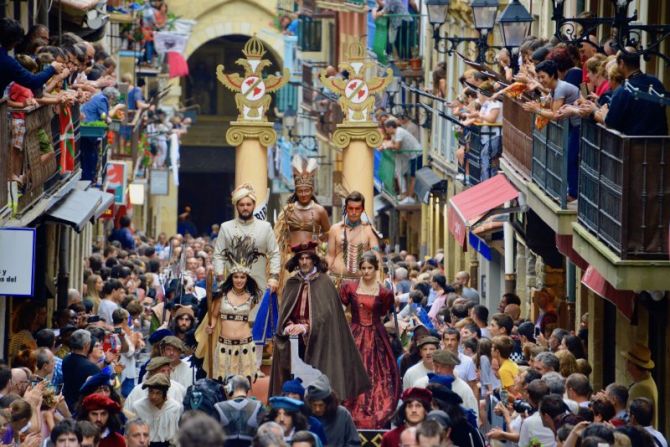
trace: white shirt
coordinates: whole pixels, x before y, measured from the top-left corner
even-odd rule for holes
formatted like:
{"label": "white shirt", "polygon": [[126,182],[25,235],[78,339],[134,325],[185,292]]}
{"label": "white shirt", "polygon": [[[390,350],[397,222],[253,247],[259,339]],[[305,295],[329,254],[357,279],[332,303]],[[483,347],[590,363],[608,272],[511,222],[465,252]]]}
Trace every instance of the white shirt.
{"label": "white shirt", "polygon": [[468,356],[464,354],[459,352],[458,356],[461,363],[459,365],[455,365],[454,370],[457,376],[467,382],[469,382],[477,380],[477,374],[476,367],[473,360]]}
{"label": "white shirt", "polygon": [[[124,402],[124,410],[130,411],[133,404],[143,398],[148,396],[148,390],[142,388],[142,384],[137,384],[132,390]],[[183,402],[187,389],[181,384],[171,380],[171,384],[167,394],[169,399],[173,399],[177,402]]]}
{"label": "white shirt", "polygon": [[[479,401],[476,399],[471,387],[463,380],[456,376],[455,379],[451,386],[451,390],[455,393],[460,396],[463,401],[463,406],[468,409],[473,410],[477,416],[477,420],[479,420]],[[428,376],[419,379],[412,385],[415,387],[426,388],[429,382]]]}
{"label": "white shirt", "polygon": [[543,447],[556,447],[556,443],[554,434],[552,430],[544,426],[538,410],[534,414],[524,420],[521,426],[519,442],[518,443],[519,447],[528,447],[532,438],[537,438]]}
{"label": "white shirt", "polygon": [[121,374],[121,380],[130,379],[134,380],[137,378],[136,361],[136,353],[134,344],[132,342],[131,338],[124,334],[124,336],[128,345],[128,351],[120,354],[120,363],[125,366]]}
{"label": "white shirt", "polygon": [[658,431],[653,427],[651,426],[646,426],[648,427],[644,427],[646,431],[652,435],[652,436],[657,442],[661,447],[668,447],[668,445],[667,441],[663,435],[663,434]]}
{"label": "white shirt", "polygon": [[112,313],[119,307],[117,303],[109,299],[101,299],[98,310],[98,316],[109,325],[113,325]]}
{"label": "white shirt", "polygon": [[418,363],[407,369],[403,378],[403,390],[405,390],[412,387],[419,379],[424,378],[427,380],[427,374],[434,371],[425,368],[423,361],[419,361]]}
{"label": "white shirt", "polygon": [[177,382],[187,388],[194,383],[193,375],[194,377],[194,370],[186,360],[182,359],[178,365],[174,368],[170,376],[171,382]]}
{"label": "white shirt", "polygon": [[180,417],[183,411],[183,405],[175,400],[168,398],[161,409],[156,408],[150,402],[147,396],[135,402],[131,409],[132,412],[148,424],[150,429],[150,442],[164,442],[169,441],[174,442],[179,429],[178,425]]}

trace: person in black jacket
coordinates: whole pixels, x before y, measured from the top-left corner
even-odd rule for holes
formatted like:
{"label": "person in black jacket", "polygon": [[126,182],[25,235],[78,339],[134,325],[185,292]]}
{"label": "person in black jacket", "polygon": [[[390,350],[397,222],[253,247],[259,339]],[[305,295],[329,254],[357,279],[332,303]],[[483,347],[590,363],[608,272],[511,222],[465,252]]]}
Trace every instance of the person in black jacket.
{"label": "person in black jacket", "polygon": [[65,67],[62,63],[56,62],[51,63],[50,67],[39,73],[34,75],[24,68],[12,57],[8,54],[24,37],[24,31],[19,22],[10,18],[2,18],[0,21],[0,67],[3,67],[0,71],[0,97],[2,97],[5,89],[11,82],[15,82],[32,90],[36,90],[42,87],[46,82],[50,78],[55,74],[61,72]]}
{"label": "person in black jacket", "polygon": [[64,381],[63,392],[66,402],[69,408],[73,408],[78,401],[80,389],[88,377],[100,372],[100,368],[87,359],[92,339],[90,334],[87,330],[81,329],[74,332],[70,337],[70,345],[71,353],[63,359],[62,369]]}

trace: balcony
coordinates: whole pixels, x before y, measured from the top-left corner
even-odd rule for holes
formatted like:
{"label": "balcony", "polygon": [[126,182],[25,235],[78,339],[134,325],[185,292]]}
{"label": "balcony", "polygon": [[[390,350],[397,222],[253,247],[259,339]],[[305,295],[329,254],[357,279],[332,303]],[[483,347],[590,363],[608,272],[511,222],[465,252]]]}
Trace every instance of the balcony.
{"label": "balcony", "polygon": [[670,136],[658,137],[626,136],[587,120],[582,120],[580,149],[579,194],[577,221],[574,225],[573,248],[616,288],[628,290],[670,290],[670,251],[668,230],[670,223]]}
{"label": "balcony", "polygon": [[[0,191],[0,209],[7,205],[11,205],[15,225],[27,224],[40,215],[44,210],[58,201],[57,192],[66,185],[74,186],[74,181],[80,178],[79,134],[79,105],[71,106],[73,127],[72,134],[74,140],[71,146],[72,151],[68,152],[66,139],[61,136],[59,115],[55,113],[56,107],[49,105],[20,110],[25,113],[26,132],[23,150],[24,160],[23,165],[24,185],[20,192],[14,182],[11,187],[12,191],[10,195],[12,203],[8,203],[8,192],[5,188],[8,182],[4,181]],[[4,128],[6,120],[0,128],[0,142],[9,135]],[[10,160],[5,151],[9,144],[2,143],[2,160]],[[0,113],[9,113],[3,102],[0,106]],[[8,169],[2,175],[7,176],[11,172],[7,162]],[[44,197],[51,200],[43,201]],[[45,202],[37,206],[40,201]]]}
{"label": "balcony", "polygon": [[[576,203],[568,203],[568,164],[567,151],[569,126],[567,121],[550,121],[542,129],[535,127],[535,115],[525,111],[514,101],[506,100],[503,111],[505,127],[503,133],[503,150],[501,166],[518,188],[527,195],[528,206],[536,212],[547,225],[559,235],[572,235],[572,224],[576,219]],[[529,128],[530,125],[530,133],[526,133]],[[529,171],[530,178],[526,177]]]}
{"label": "balcony", "polygon": [[375,53],[380,64],[385,65],[392,63],[400,70],[403,77],[419,77],[423,75],[422,68],[422,59],[420,49],[420,40],[419,36],[422,23],[422,15],[410,15],[388,14],[379,17],[375,20],[369,19],[370,34],[368,40],[368,46]]}
{"label": "balcony", "polygon": [[[501,166],[505,170],[509,177],[517,178],[523,182],[527,183],[531,177],[533,141],[532,133],[533,125],[533,115],[523,110],[521,103],[504,95],[503,104],[503,149]],[[505,169],[506,166],[511,169]]]}
{"label": "balcony", "polygon": [[[375,186],[383,196],[388,201],[398,208],[399,195],[406,195],[408,186],[411,179],[409,169],[410,162],[407,160],[422,156],[422,150],[411,151],[401,150],[375,150],[374,173]],[[420,206],[416,202],[408,207],[415,207]],[[402,169],[401,166],[405,166],[408,169]],[[408,206],[400,206],[404,209]]]}

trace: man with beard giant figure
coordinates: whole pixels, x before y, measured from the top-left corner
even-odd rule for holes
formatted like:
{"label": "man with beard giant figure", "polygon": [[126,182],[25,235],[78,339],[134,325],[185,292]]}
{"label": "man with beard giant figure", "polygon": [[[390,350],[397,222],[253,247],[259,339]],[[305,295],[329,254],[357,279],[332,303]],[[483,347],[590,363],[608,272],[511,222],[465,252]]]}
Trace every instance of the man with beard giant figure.
{"label": "man with beard giant figure", "polygon": [[[225,268],[231,266],[226,266],[224,254],[225,249],[232,246],[232,242],[235,237],[241,238],[249,235],[254,241],[255,248],[263,255],[252,265],[250,274],[256,282],[260,290],[265,290],[268,286],[272,292],[276,292],[278,285],[278,280],[280,269],[280,255],[278,245],[271,224],[255,218],[253,213],[256,203],[256,195],[252,185],[244,184],[236,188],[232,193],[232,201],[238,214],[238,218],[222,223],[218,234],[212,259],[214,271],[220,284],[225,278]],[[269,262],[269,277],[266,278],[266,269]]]}
{"label": "man with beard giant figure", "polygon": [[285,284],[274,343],[270,395],[278,395],[281,391],[282,384],[291,377],[291,337],[298,337],[298,349],[300,359],[318,370],[329,378],[332,388],[340,399],[353,398],[370,387],[370,382],[353,339],[340,302],[338,293],[326,272],[327,267],[316,253],[316,242],[310,241],[292,247],[293,256],[285,266],[292,274]]}
{"label": "man with beard giant figure", "polygon": [[[251,184],[241,184],[232,193],[232,202],[236,209],[238,217],[232,220],[222,223],[218,234],[212,259],[214,271],[220,284],[226,279],[227,271],[231,266],[226,264],[224,252],[226,248],[233,246],[233,239],[248,236],[253,239],[255,248],[261,255],[251,267],[250,274],[262,292],[268,287],[272,293],[276,293],[279,284],[280,262],[280,252],[271,223],[255,218],[254,211],[256,204],[256,194]],[[256,352],[259,375],[261,374],[260,367],[264,350],[257,347]],[[265,342],[265,336],[257,338],[253,337],[256,344],[262,346]]]}

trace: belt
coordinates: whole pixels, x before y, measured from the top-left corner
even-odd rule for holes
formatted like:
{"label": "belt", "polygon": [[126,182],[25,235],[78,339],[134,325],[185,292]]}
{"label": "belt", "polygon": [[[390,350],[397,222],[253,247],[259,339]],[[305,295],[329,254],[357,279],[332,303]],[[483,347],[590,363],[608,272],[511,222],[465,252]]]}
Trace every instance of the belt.
{"label": "belt", "polygon": [[220,317],[222,320],[235,321],[248,321],[248,317],[247,315],[227,314],[221,314]]}
{"label": "belt", "polygon": [[230,339],[222,337],[219,337],[219,342],[226,345],[232,345],[234,346],[247,344],[252,342],[254,338],[250,337],[242,339]]}

